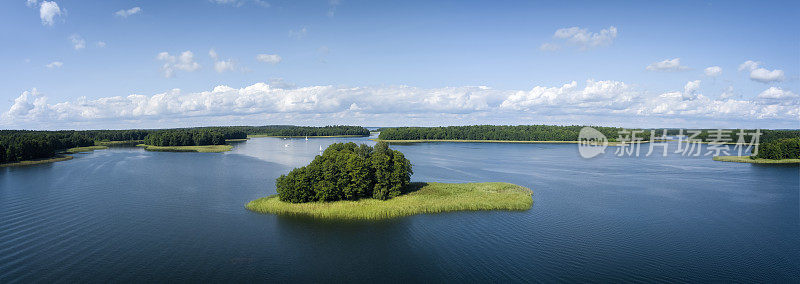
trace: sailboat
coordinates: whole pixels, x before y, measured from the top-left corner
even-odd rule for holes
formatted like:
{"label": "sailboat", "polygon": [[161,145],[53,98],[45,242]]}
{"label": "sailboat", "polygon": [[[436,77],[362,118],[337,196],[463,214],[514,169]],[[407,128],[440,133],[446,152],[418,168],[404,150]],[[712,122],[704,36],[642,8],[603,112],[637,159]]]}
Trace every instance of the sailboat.
{"label": "sailboat", "polygon": [[322,152],[323,150],[321,144],[319,147],[319,151]]}
{"label": "sailboat", "polygon": [[308,136],[305,136],[305,140],[308,141]]}

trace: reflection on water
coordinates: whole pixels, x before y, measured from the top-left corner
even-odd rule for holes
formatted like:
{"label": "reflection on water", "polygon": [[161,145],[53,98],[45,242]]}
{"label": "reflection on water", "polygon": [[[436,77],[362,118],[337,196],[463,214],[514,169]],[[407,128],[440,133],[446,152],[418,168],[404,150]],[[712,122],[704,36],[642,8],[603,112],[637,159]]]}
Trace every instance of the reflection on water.
{"label": "reflection on water", "polygon": [[707,157],[616,157],[608,154],[587,161],[579,157],[576,144],[513,144],[445,143],[394,145],[414,163],[414,180],[451,182],[504,181],[530,187],[534,192],[534,208],[524,212],[460,212],[367,222],[325,222],[252,213],[243,208],[247,201],[275,193],[274,179],[294,168],[308,164],[322,149],[335,142],[375,143],[365,138],[318,138],[302,139],[256,138],[236,145],[234,151],[218,154],[147,152],[137,148],[114,148],[78,156],[73,160],[38,166],[0,169],[0,283],[42,281],[291,281],[377,281],[389,279],[397,281],[658,281],[673,282],[694,281],[797,282],[800,265],[800,173],[797,166],[782,167],[716,162]]}

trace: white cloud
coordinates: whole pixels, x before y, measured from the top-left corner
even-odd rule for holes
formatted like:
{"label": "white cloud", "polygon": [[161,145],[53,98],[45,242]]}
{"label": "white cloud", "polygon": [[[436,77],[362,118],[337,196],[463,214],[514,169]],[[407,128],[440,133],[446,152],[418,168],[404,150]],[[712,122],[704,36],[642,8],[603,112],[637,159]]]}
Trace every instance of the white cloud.
{"label": "white cloud", "polygon": [[712,66],[704,69],[704,72],[706,76],[712,77],[716,77],[722,74],[722,68],[718,66]]}
{"label": "white cloud", "polygon": [[776,87],[771,87],[766,90],[760,93],[757,97],[759,99],[771,99],[775,100],[794,99],[798,98],[798,95],[790,91],[786,90]]}
{"label": "white cloud", "polygon": [[748,70],[746,71],[751,71],[757,69],[760,64],[760,62],[753,61],[751,60],[747,60],[739,66],[738,70],[741,71]]}
{"label": "white cloud", "polygon": [[106,45],[106,42],[102,41],[98,41],[97,40],[96,45],[98,48],[102,48],[106,47],[107,43]]}
{"label": "white cloud", "polygon": [[79,35],[78,34],[74,34],[69,37],[69,38],[75,50],[79,50],[84,48],[86,47],[86,43],[84,39]]}
{"label": "white cloud", "polygon": [[753,100],[739,99],[712,99],[699,92],[700,81],[688,81],[680,91],[666,92],[656,95],[635,88],[626,82],[588,80],[581,84],[575,81],[559,86],[536,86],[529,90],[498,90],[483,86],[450,87],[429,89],[406,86],[354,87],[317,86],[299,87],[275,79],[270,84],[258,83],[238,89],[227,86],[218,86],[209,91],[189,93],[176,89],[152,95],[113,96],[47,104],[45,98],[34,90],[23,92],[4,115],[1,124],[16,125],[31,125],[38,123],[52,127],[53,123],[90,123],[94,121],[155,121],[157,127],[161,121],[198,121],[205,125],[223,118],[235,120],[250,118],[263,122],[266,118],[280,118],[295,122],[313,118],[324,118],[320,123],[360,120],[363,124],[387,122],[386,118],[394,118],[391,122],[399,125],[420,122],[430,124],[443,118],[462,123],[529,123],[533,121],[548,123],[569,123],[596,124],[608,119],[616,119],[613,125],[630,124],[640,127],[646,119],[660,123],[669,119],[681,121],[694,120],[701,124],[708,123],[711,119],[752,121],[751,125],[760,125],[760,119],[775,119],[794,124],[799,114],[797,94],[776,88],[769,89]]}
{"label": "white cloud", "polygon": [[560,46],[556,44],[550,43],[542,43],[544,44],[540,45],[539,49],[543,51],[555,51],[560,49]]}
{"label": "white cloud", "polygon": [[289,37],[291,38],[300,39],[306,36],[307,32],[307,28],[305,27],[303,27],[297,30],[290,30],[289,33]]}
{"label": "white cloud", "polygon": [[272,64],[276,64],[282,61],[282,59],[279,55],[273,54],[258,54],[256,57],[257,60],[261,62]]}
{"label": "white cloud", "polygon": [[63,13],[57,3],[53,1],[43,1],[40,6],[40,17],[42,24],[48,26],[52,26],[55,22],[55,18],[62,15]]}
{"label": "white cloud", "polygon": [[784,74],[783,70],[773,70],[771,71],[764,68],[757,68],[759,69],[752,70],[749,77],[753,80],[764,83],[779,82],[784,80]]}
{"label": "white cloud", "polygon": [[58,61],[54,61],[44,66],[50,69],[57,68],[59,68],[63,66],[63,62]]}
{"label": "white cloud", "polygon": [[214,49],[210,49],[209,51],[209,55],[214,61],[214,66],[215,70],[219,73],[222,73],[228,71],[233,71],[235,68],[235,64],[231,59],[221,60],[220,60],[218,55]]}
{"label": "white cloud", "polygon": [[26,5],[29,7],[35,7],[39,4],[38,2],[40,1],[36,0],[26,0]]}
{"label": "white cloud", "polygon": [[194,54],[190,51],[184,51],[178,56],[172,55],[167,52],[162,52],[157,55],[156,59],[164,62],[161,69],[165,77],[169,78],[174,76],[176,70],[180,70],[184,71],[191,72],[195,71],[201,68],[200,64],[194,60]]}
{"label": "white cloud", "polygon": [[244,5],[245,3],[250,2],[254,3],[254,4],[262,7],[267,8],[271,7],[271,4],[265,1],[261,0],[253,0],[249,1],[245,0],[210,0],[210,2],[222,5],[231,5],[236,7],[240,7]]}
{"label": "white cloud", "polygon": [[126,18],[130,16],[141,12],[142,10],[139,6],[128,9],[122,9],[115,12],[114,15],[119,17]]}
{"label": "white cloud", "polygon": [[675,58],[673,59],[669,59],[658,62],[653,63],[646,67],[646,70],[653,71],[664,71],[669,72],[685,70],[689,69],[689,68],[680,64],[680,58]]}
{"label": "white cloud", "polygon": [[[590,48],[610,45],[617,36],[618,32],[616,27],[610,26],[609,28],[603,29],[600,32],[594,33],[585,28],[576,27],[564,28],[556,30],[553,37],[557,39],[561,39],[565,40],[569,43],[574,44],[585,50]],[[544,44],[539,48],[544,50],[545,45]],[[550,45],[545,47],[551,47]]]}
{"label": "white cloud", "polygon": [[329,5],[329,8],[327,14],[328,17],[334,17],[334,15],[336,11],[337,5],[338,7],[341,3],[341,0],[330,0],[328,1]]}
{"label": "white cloud", "polygon": [[739,71],[749,71],[750,75],[749,76],[751,80],[756,81],[763,83],[782,82],[785,78],[783,70],[770,70],[760,67],[761,63],[755,61],[749,60],[742,63],[739,67]]}
{"label": "white cloud", "polygon": [[720,99],[725,100],[737,97],[736,92],[735,94],[733,86],[728,86],[728,88],[727,86],[721,95],[720,94]]}

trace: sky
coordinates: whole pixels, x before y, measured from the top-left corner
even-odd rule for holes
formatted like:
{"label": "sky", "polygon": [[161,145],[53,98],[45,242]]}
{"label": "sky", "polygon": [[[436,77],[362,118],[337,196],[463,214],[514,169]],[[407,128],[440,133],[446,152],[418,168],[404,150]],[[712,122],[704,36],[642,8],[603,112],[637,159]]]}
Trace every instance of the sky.
{"label": "sky", "polygon": [[282,124],[304,125],[423,126],[489,124],[590,125],[665,128],[800,128],[800,8],[799,1],[376,1],[330,0],[306,1],[248,0],[143,1],[9,0],[0,2],[0,97],[0,129],[109,129]]}

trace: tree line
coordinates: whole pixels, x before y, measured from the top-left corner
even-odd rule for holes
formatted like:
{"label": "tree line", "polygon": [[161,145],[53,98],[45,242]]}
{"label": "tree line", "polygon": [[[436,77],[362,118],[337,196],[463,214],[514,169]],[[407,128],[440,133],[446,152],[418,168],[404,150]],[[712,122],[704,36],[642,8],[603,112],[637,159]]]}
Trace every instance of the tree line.
{"label": "tree line", "polygon": [[243,139],[247,137],[246,133],[242,131],[234,129],[218,128],[200,128],[196,129],[178,129],[162,130],[150,133],[143,140],[144,144],[156,146],[191,146],[214,145],[222,145],[226,143],[225,139]]}
{"label": "tree line", "polygon": [[[585,126],[520,125],[516,126],[504,125],[500,126],[490,125],[473,125],[468,126],[428,127],[408,127],[386,128],[380,129],[379,139],[384,140],[491,140],[514,141],[578,141],[580,130]],[[609,141],[616,141],[622,128],[611,127],[592,127],[605,135]],[[650,138],[649,134],[639,133],[635,136],[646,140]]]}
{"label": "tree line", "polygon": [[[380,133],[379,139],[384,140],[490,140],[513,141],[578,141],[580,130],[585,126],[521,125],[515,126],[473,125],[471,126],[424,127],[403,127],[383,128],[379,129]],[[607,137],[608,141],[618,141],[621,137],[629,139],[632,131],[636,132],[636,137],[646,141],[653,137],[662,137],[665,129],[630,129],[614,127],[592,127]],[[783,138],[800,138],[800,130],[761,130],[760,143],[767,142]],[[708,142],[715,140],[716,129],[696,129],[700,132],[693,138]],[[666,129],[666,136],[687,135],[693,135],[690,130],[672,129]],[[739,129],[724,129],[732,142],[737,142]],[[746,129],[745,141],[749,142],[755,129]]]}
{"label": "tree line", "polygon": [[146,144],[158,146],[209,145],[224,144],[224,139],[242,139],[251,134],[258,134],[276,136],[304,136],[369,135],[369,129],[357,126],[336,126],[314,127],[278,125],[270,126],[232,126],[165,129],[98,130],[89,130],[79,131],[71,130],[49,131],[11,130],[0,130],[0,163],[4,163],[43,158],[53,157],[60,151],[75,147],[94,146],[96,141],[142,141]]}
{"label": "tree line", "polygon": [[774,139],[759,144],[758,150],[756,158],[771,159],[800,159],[800,138],[780,138]]}
{"label": "tree line", "polygon": [[297,126],[272,125],[270,126],[242,126],[234,127],[246,132],[251,135],[282,136],[339,136],[343,135],[366,136],[370,136],[370,131],[364,127],[358,126],[347,126],[339,125],[319,127]]}
{"label": "tree line", "polygon": [[297,203],[321,201],[356,200],[363,198],[372,198],[382,200],[390,199],[403,193],[408,187],[412,173],[412,166],[409,160],[404,157],[403,153],[390,149],[386,143],[380,142],[373,147],[364,144],[358,145],[352,142],[331,144],[322,154],[317,156],[309,165],[295,169],[288,173],[277,178],[276,185],[279,198],[283,202]]}

